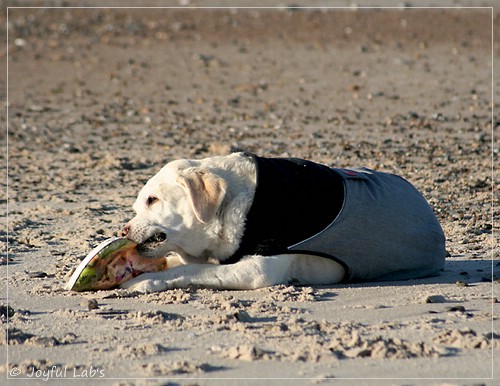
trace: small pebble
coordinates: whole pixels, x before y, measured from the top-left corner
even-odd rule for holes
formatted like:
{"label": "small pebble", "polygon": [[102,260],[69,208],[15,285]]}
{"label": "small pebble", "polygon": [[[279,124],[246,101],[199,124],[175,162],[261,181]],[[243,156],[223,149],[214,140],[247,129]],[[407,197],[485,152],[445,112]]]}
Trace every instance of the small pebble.
{"label": "small pebble", "polygon": [[424,303],[444,303],[446,302],[446,298],[444,296],[440,295],[433,295],[426,297]]}
{"label": "small pebble", "polygon": [[242,310],[239,310],[238,312],[234,314],[235,318],[239,321],[244,323],[253,321],[252,320],[252,318],[246,311]]}
{"label": "small pebble", "polygon": [[99,309],[99,306],[97,300],[93,299],[89,300],[88,300],[87,304],[88,308],[89,311]]}
{"label": "small pebble", "polygon": [[1,305],[0,308],[0,316],[3,317],[12,317],[15,313],[14,309],[8,305]]}

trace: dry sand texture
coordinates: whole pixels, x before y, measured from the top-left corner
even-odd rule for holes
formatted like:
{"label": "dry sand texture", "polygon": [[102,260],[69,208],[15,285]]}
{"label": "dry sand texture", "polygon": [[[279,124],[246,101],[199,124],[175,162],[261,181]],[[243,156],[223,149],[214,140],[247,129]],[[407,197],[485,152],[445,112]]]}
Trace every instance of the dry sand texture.
{"label": "dry sand texture", "polygon": [[[251,377],[299,378],[289,384],[327,383],[332,376],[340,384],[437,384],[456,385],[491,384],[493,356],[500,358],[497,316],[498,256],[492,216],[492,126],[491,10],[271,10],[9,9],[8,69],[9,245],[2,229],[2,327],[9,330],[9,344],[2,338],[0,377],[26,378],[15,384],[65,376],[83,384],[89,377],[109,379],[103,384],[164,384],[233,385],[238,377],[238,384],[262,384]],[[119,290],[79,294],[61,290],[72,270],[93,246],[116,233],[132,215],[131,205],[139,189],[165,162],[178,158],[224,154],[240,148],[266,156],[299,156],[339,167],[365,166],[403,175],[418,187],[434,207],[447,235],[449,256],[444,275],[434,278],[401,282],[311,287],[278,286],[254,291],[177,290],[143,296]],[[2,49],[1,73],[6,74],[6,49]],[[6,139],[2,138],[2,163],[6,163]],[[388,378],[393,380],[353,380],[337,378]],[[266,384],[284,384],[284,380],[267,380]],[[5,26],[7,12],[3,9],[0,19]],[[2,94],[7,82],[0,76]],[[493,46],[497,63],[499,45]]]}

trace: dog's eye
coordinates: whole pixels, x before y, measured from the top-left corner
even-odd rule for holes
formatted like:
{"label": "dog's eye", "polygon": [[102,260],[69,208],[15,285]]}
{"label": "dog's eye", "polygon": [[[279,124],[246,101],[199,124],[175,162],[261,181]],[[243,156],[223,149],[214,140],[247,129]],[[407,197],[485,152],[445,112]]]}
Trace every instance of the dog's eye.
{"label": "dog's eye", "polygon": [[153,196],[149,196],[147,199],[147,203],[146,201],[148,207],[152,205],[159,200],[157,197]]}

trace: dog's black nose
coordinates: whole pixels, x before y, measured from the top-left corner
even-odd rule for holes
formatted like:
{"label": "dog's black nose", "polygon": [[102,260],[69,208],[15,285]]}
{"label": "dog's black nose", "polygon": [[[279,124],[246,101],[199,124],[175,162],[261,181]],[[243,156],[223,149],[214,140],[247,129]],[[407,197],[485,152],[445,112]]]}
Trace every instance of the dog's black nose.
{"label": "dog's black nose", "polygon": [[121,237],[125,238],[128,237],[130,230],[130,225],[128,224],[126,224],[123,228],[121,232]]}

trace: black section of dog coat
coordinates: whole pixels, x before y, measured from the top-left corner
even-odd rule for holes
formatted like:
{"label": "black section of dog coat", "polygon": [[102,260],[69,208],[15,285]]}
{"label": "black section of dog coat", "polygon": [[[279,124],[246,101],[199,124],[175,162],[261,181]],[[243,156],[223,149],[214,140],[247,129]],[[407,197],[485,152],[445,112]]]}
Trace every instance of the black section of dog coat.
{"label": "black section of dog coat", "polygon": [[342,177],[332,168],[309,161],[296,158],[266,158],[247,153],[242,153],[254,161],[257,173],[257,184],[253,202],[247,215],[244,233],[238,250],[229,258],[220,263],[225,264],[234,263],[240,260],[243,256],[256,254],[265,255],[273,255],[289,253],[288,247],[315,235],[325,229],[336,217],[340,211],[344,200],[344,190]]}

